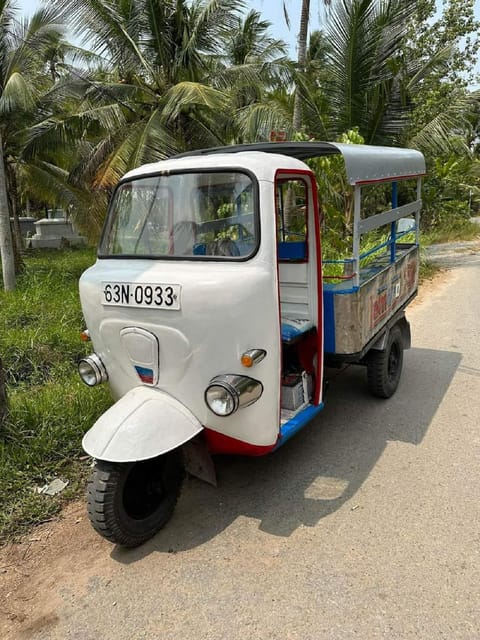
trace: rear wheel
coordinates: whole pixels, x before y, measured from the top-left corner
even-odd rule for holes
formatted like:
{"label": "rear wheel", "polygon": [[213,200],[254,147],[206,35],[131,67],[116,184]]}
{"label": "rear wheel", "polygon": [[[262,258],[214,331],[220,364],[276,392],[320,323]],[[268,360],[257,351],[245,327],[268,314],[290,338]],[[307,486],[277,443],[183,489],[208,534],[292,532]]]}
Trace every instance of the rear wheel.
{"label": "rear wheel", "polygon": [[150,538],[166,524],[173,513],[184,475],[181,453],[176,450],[153,459],[130,463],[114,463],[97,460],[88,485],[88,512],[91,523],[98,533],[112,542],[128,547],[138,546]]}
{"label": "rear wheel", "polygon": [[401,330],[396,324],[389,332],[386,348],[380,351],[376,350],[371,350],[368,355],[367,360],[367,368],[368,390],[375,396],[383,398],[389,398],[394,394],[399,384],[403,362],[403,338]]}

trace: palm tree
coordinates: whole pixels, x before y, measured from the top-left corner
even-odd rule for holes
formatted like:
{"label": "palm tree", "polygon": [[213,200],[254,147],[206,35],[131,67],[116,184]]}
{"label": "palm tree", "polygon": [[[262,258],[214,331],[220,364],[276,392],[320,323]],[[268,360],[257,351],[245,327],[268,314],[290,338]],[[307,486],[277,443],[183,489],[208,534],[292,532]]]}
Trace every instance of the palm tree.
{"label": "palm tree", "polygon": [[[85,37],[97,53],[96,65],[66,66],[53,46],[49,52],[57,70],[64,72],[49,95],[51,104],[44,103],[46,118],[31,127],[23,154],[22,174],[41,198],[44,185],[77,210],[77,223],[93,236],[98,231],[110,190],[127,170],[138,165],[162,159],[180,150],[264,138],[279,121],[283,126],[291,117],[291,111],[271,96],[272,89],[291,84],[292,74],[283,43],[270,37],[267,31],[269,26],[255,10],[242,17],[240,0],[170,0],[166,2],[158,0],[58,0],[57,4],[79,37]],[[57,161],[60,150],[65,145],[75,149],[75,164]],[[82,199],[82,193],[90,194],[89,205]]]}
{"label": "palm tree", "polygon": [[20,21],[16,19],[16,8],[11,0],[0,0],[0,244],[4,284],[6,291],[15,288],[14,254],[10,224],[10,215],[18,222],[17,198],[18,190],[16,166],[23,133],[35,117],[39,99],[47,86],[48,77],[44,72],[44,54],[53,39],[58,39],[60,31],[54,10],[40,9],[28,20]]}
{"label": "palm tree", "polygon": [[[298,37],[297,72],[300,76],[305,72],[306,58],[310,12],[310,0],[302,0],[300,20],[300,25]],[[292,125],[294,131],[300,131],[302,127],[302,96],[300,83],[297,79],[294,101],[294,107]],[[331,3],[331,0],[323,0],[323,4],[328,7]],[[285,15],[287,15],[285,2],[283,2]]]}
{"label": "palm tree", "polygon": [[[200,145],[221,143],[221,133],[215,127],[217,114],[225,109],[228,98],[224,91],[212,87],[207,57],[219,53],[222,35],[235,25],[234,18],[241,4],[238,0],[166,0],[103,0],[58,0],[58,4],[78,37],[84,37],[103,58],[106,72],[100,79],[91,73],[82,72],[76,76],[77,91],[84,96],[79,108],[80,112],[101,115],[102,131],[88,138],[91,144],[85,146],[84,160],[76,174],[89,181],[98,189],[110,189],[129,168],[161,159],[194,143]],[[40,137],[52,135],[52,129],[65,130],[65,122],[51,121],[38,128]],[[75,78],[70,77],[67,91],[72,91]]]}
{"label": "palm tree", "polygon": [[405,126],[406,112],[402,81],[406,70],[401,55],[409,27],[409,19],[417,3],[413,0],[405,0],[401,3],[390,0],[379,2],[375,0],[339,0],[333,7],[325,28],[325,35],[331,46],[327,59],[327,66],[331,75],[330,102],[335,118],[332,134],[336,136],[356,125],[367,143],[381,143],[401,132]]}
{"label": "palm tree", "polygon": [[253,10],[246,15],[235,17],[236,27],[223,35],[222,45],[223,53],[214,60],[210,74],[215,87],[228,93],[229,109],[224,113],[225,142],[244,142],[268,139],[273,129],[290,127],[291,113],[276,100],[275,93],[278,88],[291,85],[292,79],[292,65],[286,54],[287,48],[285,42],[270,37],[268,30],[271,25],[268,21],[262,20],[259,13]]}
{"label": "palm tree", "polygon": [[411,27],[411,17],[417,3],[413,0],[405,0],[400,3],[393,0],[338,0],[329,11],[321,37],[316,33],[306,56],[306,72],[297,79],[303,99],[303,120],[307,131],[318,139],[337,139],[344,132],[357,128],[367,144],[411,145],[436,152],[452,144],[451,132],[459,131],[465,113],[470,109],[464,93],[460,92],[455,100],[432,120],[412,126],[412,115],[417,93],[431,74],[441,73],[452,54],[451,48],[441,49],[429,58],[423,59],[414,56],[414,49],[406,47]]}
{"label": "palm tree", "polygon": [[[3,143],[2,128],[0,128],[0,248],[2,264],[2,269],[4,289],[8,291],[15,288],[15,270],[12,240],[10,225],[10,218],[4,159],[4,148]],[[8,54],[9,46],[7,30],[13,19],[13,13],[9,5],[9,0],[0,0],[0,61],[3,62]],[[1,99],[3,99],[3,90],[5,86],[5,79],[4,64],[0,65],[0,88],[2,91]]]}

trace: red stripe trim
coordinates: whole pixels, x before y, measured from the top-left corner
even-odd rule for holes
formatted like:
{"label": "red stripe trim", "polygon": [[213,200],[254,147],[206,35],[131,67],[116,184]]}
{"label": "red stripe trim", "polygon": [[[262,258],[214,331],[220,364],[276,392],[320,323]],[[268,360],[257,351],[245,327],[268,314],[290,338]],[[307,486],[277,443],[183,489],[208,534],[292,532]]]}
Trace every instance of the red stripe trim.
{"label": "red stripe trim", "polygon": [[[317,184],[313,172],[309,170],[299,169],[278,169],[275,174],[275,185],[280,178],[287,180],[298,175],[309,178],[312,191],[314,227],[316,254],[316,264],[311,266],[311,268],[316,268],[317,282],[317,365],[315,388],[313,401],[317,406],[321,400],[321,393],[323,382],[323,289],[321,252],[320,227],[320,215]],[[309,229],[308,223],[310,215],[309,209],[307,209],[307,234]],[[279,313],[281,321],[280,296],[279,291]],[[278,250],[277,248],[277,273],[278,271]],[[278,275],[278,286],[280,286],[280,280]],[[284,177],[279,178],[279,174]],[[308,236],[307,238],[307,248],[308,246]],[[311,256],[308,257],[310,262]]]}
{"label": "red stripe trim", "polygon": [[411,174],[398,176],[394,176],[369,180],[356,181],[353,185],[365,185],[382,182],[391,182],[400,180],[404,180],[424,177],[428,174],[423,173],[421,174]]}
{"label": "red stripe trim", "polygon": [[342,275],[322,275],[323,279],[329,279],[329,280],[333,279],[346,280],[350,280],[354,279],[357,274],[358,273],[354,273],[346,276]]}
{"label": "red stripe trim", "polygon": [[324,327],[323,318],[323,277],[320,220],[320,211],[316,179],[312,173],[311,177],[313,201],[314,207],[314,223],[316,250],[317,292],[317,314],[318,318],[317,329],[317,373],[315,381],[314,402],[317,406],[321,402],[321,398],[323,383],[323,367],[324,363],[323,342]]}
{"label": "red stripe trim", "polygon": [[272,451],[276,446],[276,442],[271,445],[257,445],[245,442],[218,432],[206,427],[203,431],[210,454],[234,454],[252,456],[260,456],[265,455]]}

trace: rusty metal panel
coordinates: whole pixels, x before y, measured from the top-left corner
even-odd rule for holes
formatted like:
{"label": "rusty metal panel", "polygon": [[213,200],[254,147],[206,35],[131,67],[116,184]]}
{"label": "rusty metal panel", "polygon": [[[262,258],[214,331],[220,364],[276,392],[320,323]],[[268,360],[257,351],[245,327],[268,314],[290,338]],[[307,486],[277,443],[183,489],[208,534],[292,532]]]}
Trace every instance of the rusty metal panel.
{"label": "rusty metal panel", "polygon": [[[398,260],[393,264],[386,263],[383,267],[379,262],[379,270],[361,283],[359,290],[349,293],[336,293],[334,297],[335,319],[335,354],[353,354],[361,352],[365,346],[382,328],[401,306],[414,295],[418,287],[419,250],[416,245],[404,251],[400,250]],[[369,273],[373,272],[370,266]]]}

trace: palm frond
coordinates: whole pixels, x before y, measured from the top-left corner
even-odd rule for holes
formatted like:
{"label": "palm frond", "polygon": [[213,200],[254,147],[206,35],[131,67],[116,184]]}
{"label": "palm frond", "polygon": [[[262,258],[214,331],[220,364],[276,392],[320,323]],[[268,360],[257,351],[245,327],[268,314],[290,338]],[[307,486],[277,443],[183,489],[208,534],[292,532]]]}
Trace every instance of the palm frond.
{"label": "palm frond", "polygon": [[177,151],[175,143],[169,131],[164,127],[162,115],[160,109],[155,109],[148,118],[143,128],[139,133],[136,150],[131,159],[131,168],[136,167],[146,163],[150,163],[164,159]]}
{"label": "palm frond", "polygon": [[98,127],[107,130],[117,130],[125,127],[125,118],[119,106],[115,104],[95,107],[90,105],[89,107],[61,117],[50,117],[30,127],[26,133],[26,140],[23,153],[26,158],[33,158],[43,153],[54,153],[61,147],[71,148],[76,145],[81,137],[87,135],[92,125],[98,131]]}
{"label": "palm frond", "polygon": [[22,164],[20,170],[20,182],[28,186],[28,193],[29,197],[56,207],[58,206],[68,209],[73,206],[78,207],[85,201],[86,197],[85,192],[74,188],[68,184],[68,172],[60,169],[57,165],[43,161],[39,161],[34,163]]}
{"label": "palm frond", "polygon": [[6,71],[7,76],[15,72],[20,71],[33,74],[39,71],[44,62],[43,55],[52,42],[58,41],[64,30],[64,26],[59,22],[57,13],[52,9],[43,8],[36,11],[29,19],[25,19],[12,25],[14,44],[11,49],[11,54]]}
{"label": "palm frond", "polygon": [[157,161],[165,158],[176,151],[175,143],[167,129],[162,125],[160,116],[156,111],[151,117],[130,126],[128,132],[114,148],[98,169],[93,184],[95,189],[111,189],[127,171],[136,167],[140,164]]}
{"label": "palm frond", "polygon": [[15,72],[10,74],[0,96],[0,114],[5,114],[14,112],[18,110],[23,111],[27,111],[33,107],[37,98],[37,94],[31,83],[27,81],[25,77],[20,72]]}
{"label": "palm frond", "polygon": [[472,104],[472,96],[461,94],[452,100],[448,108],[439,113],[419,129],[409,136],[409,145],[422,151],[427,154],[442,155],[446,152],[453,152],[459,154],[469,154],[470,150],[466,141],[470,137],[464,134],[472,128],[468,118]]}
{"label": "palm frond", "polygon": [[271,102],[259,103],[249,105],[238,112],[235,118],[237,124],[241,142],[247,142],[264,141],[269,140],[271,131],[276,130],[284,130],[289,140],[293,133],[291,125],[291,112],[285,110],[283,106],[275,100]]}
{"label": "palm frond", "polygon": [[132,27],[131,10],[132,5],[127,3],[127,9],[124,16],[122,12],[126,3],[119,3],[114,0],[57,0],[58,10],[76,34],[102,56],[108,55],[113,64],[117,64],[121,68],[129,71],[140,67],[148,74],[153,75],[153,69],[143,54],[139,43],[140,29]]}
{"label": "palm frond", "polygon": [[188,110],[194,107],[202,107],[212,110],[224,110],[228,103],[228,99],[225,93],[203,84],[194,82],[180,82],[168,90],[165,95],[165,102],[163,110],[163,118],[168,122],[176,119],[182,111]]}

